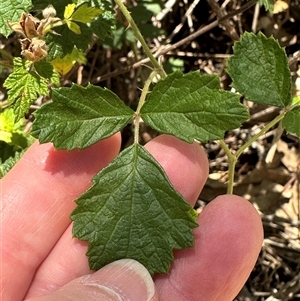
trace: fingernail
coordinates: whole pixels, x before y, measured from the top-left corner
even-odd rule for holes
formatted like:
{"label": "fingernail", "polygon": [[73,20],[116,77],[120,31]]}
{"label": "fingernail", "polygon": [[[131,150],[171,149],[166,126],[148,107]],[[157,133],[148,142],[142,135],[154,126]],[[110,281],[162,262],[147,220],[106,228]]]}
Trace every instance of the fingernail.
{"label": "fingernail", "polygon": [[110,292],[114,292],[119,298],[119,300],[142,301],[151,301],[158,300],[156,295],[154,283],[149,273],[145,267],[137,261],[130,259],[122,259],[109,264],[93,274],[84,281],[86,285],[90,285],[105,288]]}

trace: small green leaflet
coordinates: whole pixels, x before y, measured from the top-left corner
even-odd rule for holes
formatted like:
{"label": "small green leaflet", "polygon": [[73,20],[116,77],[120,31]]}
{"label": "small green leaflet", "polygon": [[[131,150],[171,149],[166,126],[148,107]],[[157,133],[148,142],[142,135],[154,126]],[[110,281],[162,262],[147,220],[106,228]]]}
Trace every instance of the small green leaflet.
{"label": "small green leaflet", "polygon": [[28,12],[29,10],[32,6],[32,4],[30,0],[1,0],[0,3],[0,34],[2,34],[6,37],[8,37],[8,35],[12,33],[12,31],[9,27],[8,25],[8,21],[11,22],[18,22],[23,12]]}
{"label": "small green leaflet", "polygon": [[73,227],[73,236],[89,242],[87,254],[89,260],[90,268],[96,270],[109,263],[122,258],[130,258],[135,259],[144,265],[151,274],[167,272],[173,259],[172,249],[180,249],[192,247],[194,243],[194,238],[192,229],[198,226],[194,221],[194,217],[190,214],[191,207],[171,185],[162,168],[156,160],[139,144],[134,144],[123,151],[111,164],[96,175],[93,179],[94,185],[80,197],[76,201],[78,207],[71,213],[71,218],[74,222]]}
{"label": "small green leaflet", "polygon": [[14,58],[14,68],[12,73],[8,77],[5,81],[4,86],[9,89],[8,94],[8,99],[12,104],[13,109],[16,116],[16,121],[24,117],[24,114],[28,112],[29,108],[33,101],[35,101],[39,95],[48,95],[48,90],[47,81],[43,78],[37,75],[35,71],[30,70],[30,62],[26,62],[20,58]]}
{"label": "small green leaflet", "polygon": [[296,136],[300,137],[300,106],[298,105],[286,113],[282,121],[282,125],[288,133],[292,133],[298,135]]}
{"label": "small green leaflet", "polygon": [[227,71],[233,81],[233,87],[239,92],[244,95],[247,99],[257,103],[281,107],[285,107],[291,103],[291,92],[292,82],[286,54],[284,50],[273,37],[267,38],[261,33],[256,34],[246,32],[241,37],[240,41],[235,43],[234,48],[234,55],[228,61],[228,67]]}
{"label": "small green leaflet", "polygon": [[184,74],[180,71],[176,71],[162,80],[160,80],[154,88],[141,110],[141,116],[145,123],[160,132],[173,135],[187,142],[192,143],[195,139],[204,142],[210,140],[223,139],[225,131],[239,127],[249,116],[246,107],[241,104],[239,100],[239,96],[233,93],[219,89],[219,81],[218,76],[212,75],[201,75],[197,71]]}
{"label": "small green leaflet", "polygon": [[103,10],[100,9],[95,7],[89,7],[87,3],[85,3],[81,5],[76,7],[76,3],[71,3],[73,4],[68,4],[65,9],[64,17],[70,30],[77,34],[81,33],[79,25],[75,22],[86,23],[90,23],[96,17],[102,14]]}
{"label": "small green leaflet", "polygon": [[102,14],[103,12],[104,11],[99,8],[95,7],[88,7],[88,4],[86,3],[82,4],[84,5],[79,6],[71,16],[70,19],[74,21],[85,23],[90,23],[96,17]]}
{"label": "small green leaflet", "polygon": [[78,85],[74,85],[70,88],[63,88],[53,89],[52,97],[52,102],[47,103],[36,112],[36,120],[34,121],[31,134],[43,143],[52,141],[56,149],[66,149],[71,150],[77,148],[81,149],[89,146],[100,140],[111,136],[123,128],[134,116],[134,111],[125,105],[114,93],[107,89],[91,85],[86,88]]}

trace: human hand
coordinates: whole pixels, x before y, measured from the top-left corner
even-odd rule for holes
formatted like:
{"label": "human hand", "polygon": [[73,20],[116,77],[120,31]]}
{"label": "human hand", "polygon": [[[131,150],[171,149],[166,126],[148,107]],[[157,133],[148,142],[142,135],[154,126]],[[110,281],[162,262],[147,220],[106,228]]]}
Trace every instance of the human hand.
{"label": "human hand", "polygon": [[[40,145],[36,143],[31,147],[17,164],[1,181],[1,230],[2,234],[1,255],[2,266],[0,287],[3,301],[19,301],[25,298],[31,301],[98,300],[158,300],[167,301],[232,300],[237,294],[250,274],[260,250],[263,236],[262,225],[258,214],[251,204],[238,196],[230,195],[220,196],[208,204],[198,218],[200,227],[194,229],[195,237],[195,247],[191,249],[174,251],[175,259],[168,274],[154,276],[154,283],[144,267],[135,261],[125,259],[113,263],[92,274],[88,267],[86,253],[87,243],[72,239],[69,215],[75,206],[74,200],[91,185],[90,179],[97,171],[105,166],[118,154],[120,145],[120,135],[118,134],[81,151],[56,151],[51,144]],[[190,145],[170,136],[162,135],[149,142],[146,147],[165,169],[173,185],[186,199],[193,206],[208,176],[208,163],[204,151],[196,144]],[[119,292],[123,299],[116,297]]]}

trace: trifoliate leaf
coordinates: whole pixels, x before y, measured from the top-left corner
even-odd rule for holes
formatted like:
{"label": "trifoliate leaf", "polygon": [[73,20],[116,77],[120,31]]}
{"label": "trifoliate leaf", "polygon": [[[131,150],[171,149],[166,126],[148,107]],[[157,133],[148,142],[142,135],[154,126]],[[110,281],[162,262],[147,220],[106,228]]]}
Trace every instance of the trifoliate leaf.
{"label": "trifoliate leaf", "polygon": [[73,14],[72,13],[71,18],[74,22],[75,21],[83,23],[91,23],[94,18],[102,14],[103,12],[103,10],[99,8],[95,7],[89,7],[87,3],[85,3],[77,8]]}
{"label": "trifoliate leaf", "polygon": [[145,123],[160,132],[170,134],[190,143],[195,140],[205,141],[219,139],[223,138],[225,131],[239,127],[249,116],[246,108],[239,102],[239,96],[230,92],[219,89],[219,80],[217,76],[211,75],[202,75],[198,72],[191,72],[183,75],[180,71],[176,71],[163,80],[160,80],[154,88],[141,110],[141,116]]}
{"label": "trifoliate leaf", "polygon": [[300,136],[300,106],[296,106],[291,110],[286,113],[282,121],[282,125],[285,130],[289,133],[296,134],[299,138]]}
{"label": "trifoliate leaf", "polygon": [[8,26],[8,22],[18,22],[23,12],[28,12],[32,5],[30,0],[1,0],[0,3],[0,34],[2,34],[7,37],[8,35],[12,33],[12,29]]}
{"label": "trifoliate leaf", "polygon": [[245,32],[238,43],[237,41],[234,46],[234,55],[228,61],[228,67],[227,71],[233,81],[233,87],[239,92],[244,95],[247,99],[257,103],[282,107],[289,105],[291,101],[291,90],[292,84],[290,70],[289,70],[287,57],[284,50],[273,37],[268,38],[261,33],[255,34]]}
{"label": "trifoliate leaf", "polygon": [[30,63],[24,61],[20,58],[14,58],[14,67],[13,72],[9,75],[4,84],[7,89],[9,89],[8,94],[8,99],[12,104],[16,117],[16,121],[24,117],[24,115],[28,110],[32,102],[36,100],[39,95],[48,95],[48,88],[46,80],[37,75],[35,72],[30,70]]}
{"label": "trifoliate leaf", "polygon": [[262,6],[263,5],[265,7],[266,11],[273,11],[274,5],[274,4],[276,0],[259,0],[259,4]]}
{"label": "trifoliate leaf", "polygon": [[73,53],[68,54],[62,58],[58,57],[55,58],[51,63],[60,74],[63,75],[67,74],[71,69],[76,62],[78,62],[84,64],[86,63],[86,58],[84,54],[80,51],[75,48],[74,48],[72,52]]}
{"label": "trifoliate leaf", "polygon": [[162,168],[150,154],[140,145],[134,144],[122,152],[112,163],[93,178],[94,185],[80,197],[76,201],[78,207],[71,213],[71,218],[74,222],[73,229],[73,236],[89,242],[87,254],[89,260],[90,268],[96,270],[109,263],[122,258],[132,258],[143,264],[151,274],[167,272],[173,259],[172,249],[180,249],[192,247],[194,241],[192,229],[197,226],[189,212],[191,207],[171,185]]}
{"label": "trifoliate leaf", "polygon": [[109,90],[99,87],[90,85],[86,88],[78,85],[74,85],[70,88],[63,88],[53,89],[52,96],[53,101],[46,104],[39,109],[35,114],[36,118],[33,124],[31,135],[39,139],[41,143],[52,142],[57,149],[66,149],[70,150],[76,148],[82,149],[91,145],[100,140],[111,136],[123,128],[134,117],[134,112],[121,101],[118,96]]}

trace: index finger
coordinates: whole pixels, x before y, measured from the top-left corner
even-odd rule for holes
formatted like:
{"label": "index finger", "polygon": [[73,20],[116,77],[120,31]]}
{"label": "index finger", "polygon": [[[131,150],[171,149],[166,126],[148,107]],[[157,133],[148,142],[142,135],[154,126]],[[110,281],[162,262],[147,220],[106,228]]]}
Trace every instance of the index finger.
{"label": "index finger", "polygon": [[73,200],[91,185],[90,181],[93,175],[105,166],[118,154],[120,146],[120,135],[118,134],[81,151],[77,150],[71,152],[55,150],[51,144],[40,145],[36,142],[24,155],[16,165],[1,181],[1,217],[2,221],[1,234],[2,238],[1,249],[2,270],[1,281],[1,295],[4,300],[22,300],[29,286],[37,268],[53,247],[62,234],[70,224],[69,215],[75,205]]}

